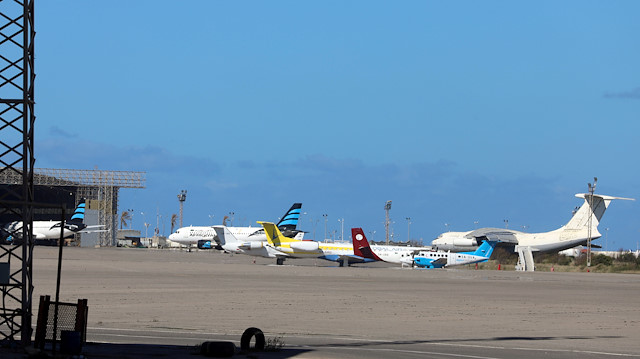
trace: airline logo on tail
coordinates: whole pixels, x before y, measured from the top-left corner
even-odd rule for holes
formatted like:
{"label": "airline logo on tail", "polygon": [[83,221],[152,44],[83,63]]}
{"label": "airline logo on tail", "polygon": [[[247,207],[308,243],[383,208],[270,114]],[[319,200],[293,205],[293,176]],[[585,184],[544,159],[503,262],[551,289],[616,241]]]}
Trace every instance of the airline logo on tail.
{"label": "airline logo on tail", "polygon": [[290,209],[289,209],[278,223],[277,226],[279,228],[283,231],[290,230],[295,230],[298,224],[299,218],[301,211],[302,203],[294,203]]}
{"label": "airline logo on tail", "polygon": [[352,228],[352,238],[354,253],[355,255],[366,259],[370,259],[378,261],[383,261],[372,250],[362,228]]}

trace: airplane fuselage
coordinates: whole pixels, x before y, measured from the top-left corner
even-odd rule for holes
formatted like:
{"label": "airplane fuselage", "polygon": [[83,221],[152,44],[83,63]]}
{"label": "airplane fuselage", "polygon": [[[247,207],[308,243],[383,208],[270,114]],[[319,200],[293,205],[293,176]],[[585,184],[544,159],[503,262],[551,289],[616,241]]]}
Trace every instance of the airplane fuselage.
{"label": "airplane fuselage", "polygon": [[[503,240],[503,243],[510,244],[514,246],[530,247],[532,251],[545,252],[550,252],[559,251],[577,246],[586,243],[589,237],[588,228],[572,229],[562,227],[554,231],[538,233],[528,233],[512,230],[500,230],[502,234],[508,232],[513,239],[511,240]],[[473,233],[479,230],[464,232],[446,232],[442,234],[436,239],[432,241],[432,246],[438,250],[458,252],[475,250],[478,246],[478,240],[473,237]],[[591,233],[592,240],[602,237],[596,228],[592,228]]]}
{"label": "airplane fuselage", "polygon": [[[420,267],[435,268],[439,268],[460,265],[471,264],[486,261],[489,257],[480,256],[467,253],[446,252],[438,251],[423,251],[415,255],[414,260],[416,265]],[[437,264],[439,260],[442,264]]]}
{"label": "airplane fuselage", "polygon": [[[32,233],[34,239],[59,239],[61,234],[60,221],[34,221]],[[22,235],[23,222],[19,221],[14,221],[3,226],[3,230],[10,234],[11,233],[18,235]],[[73,236],[77,232],[65,227],[63,231],[63,238],[67,238]],[[78,228],[79,231],[82,228]]]}
{"label": "airplane fuselage", "polygon": [[413,254],[419,251],[426,250],[429,248],[421,247],[404,247],[400,246],[378,245],[371,245],[370,247],[373,253],[379,257],[383,261],[396,264],[403,264],[410,265],[413,261]]}

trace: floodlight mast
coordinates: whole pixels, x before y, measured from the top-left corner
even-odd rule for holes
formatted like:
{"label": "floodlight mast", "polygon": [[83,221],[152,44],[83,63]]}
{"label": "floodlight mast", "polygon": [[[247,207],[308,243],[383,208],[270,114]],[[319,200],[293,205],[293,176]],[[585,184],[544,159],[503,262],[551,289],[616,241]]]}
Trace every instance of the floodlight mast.
{"label": "floodlight mast", "polygon": [[185,190],[181,190],[180,194],[177,195],[179,201],[180,207],[179,211],[180,219],[180,227],[183,227],[183,210],[184,202],[186,201],[186,197],[187,191]]}
{"label": "floodlight mast", "polygon": [[386,241],[386,245],[389,245],[389,232],[390,218],[389,214],[391,207],[392,201],[390,200],[388,201],[387,201],[384,208],[385,210],[385,223]]}
{"label": "floodlight mast", "polygon": [[592,236],[592,220],[594,211],[593,206],[593,198],[596,187],[597,181],[597,177],[594,177],[593,185],[590,183],[588,183],[589,199],[590,214],[588,218],[588,227],[587,250],[587,267],[591,267],[591,250],[592,244],[591,246]]}

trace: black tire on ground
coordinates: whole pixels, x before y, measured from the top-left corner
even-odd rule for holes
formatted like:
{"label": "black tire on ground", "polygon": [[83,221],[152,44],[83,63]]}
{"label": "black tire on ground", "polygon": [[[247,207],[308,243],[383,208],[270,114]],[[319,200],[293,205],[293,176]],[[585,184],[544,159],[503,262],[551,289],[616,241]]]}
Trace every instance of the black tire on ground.
{"label": "black tire on ground", "polygon": [[200,354],[209,357],[232,357],[235,353],[236,348],[234,343],[230,342],[218,341],[211,341],[202,343],[200,350]]}
{"label": "black tire on ground", "polygon": [[[265,346],[265,337],[263,333],[260,329],[253,327],[249,327],[251,328],[246,329],[242,335],[241,340],[241,351],[263,351]],[[253,337],[255,337],[255,346],[252,348],[250,343]]]}
{"label": "black tire on ground", "polygon": [[276,260],[277,265],[283,265],[284,261],[284,259],[282,258],[277,258],[277,262]]}

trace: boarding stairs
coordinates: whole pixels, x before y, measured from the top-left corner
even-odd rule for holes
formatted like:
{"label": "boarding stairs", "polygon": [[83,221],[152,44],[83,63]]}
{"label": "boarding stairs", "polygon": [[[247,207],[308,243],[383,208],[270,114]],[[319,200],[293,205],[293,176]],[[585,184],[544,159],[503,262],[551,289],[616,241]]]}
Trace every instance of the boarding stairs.
{"label": "boarding stairs", "polygon": [[517,267],[516,265],[516,270],[523,271],[535,271],[535,265],[532,252],[531,247],[527,246],[515,246],[519,257]]}

